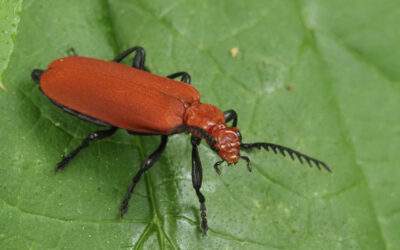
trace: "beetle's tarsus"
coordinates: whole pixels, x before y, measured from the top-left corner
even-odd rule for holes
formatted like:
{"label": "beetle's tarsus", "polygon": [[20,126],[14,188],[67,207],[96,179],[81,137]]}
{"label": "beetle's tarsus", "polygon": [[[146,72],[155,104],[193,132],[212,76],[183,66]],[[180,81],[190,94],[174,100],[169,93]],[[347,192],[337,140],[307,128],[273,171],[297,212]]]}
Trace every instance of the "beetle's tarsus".
{"label": "beetle's tarsus", "polygon": [[129,204],[130,196],[129,197],[125,197],[120,206],[119,213],[120,211],[119,216],[122,220],[123,217],[126,213],[128,209]]}
{"label": "beetle's tarsus", "polygon": [[57,164],[55,170],[56,173],[64,171],[64,170],[66,166],[70,160],[70,158],[65,157],[58,163]]}
{"label": "beetle's tarsus", "polygon": [[201,213],[200,211],[201,217],[201,227],[203,235],[207,235],[208,228],[207,217],[207,210],[205,206],[205,205],[204,201],[203,203],[200,203],[200,209]]}

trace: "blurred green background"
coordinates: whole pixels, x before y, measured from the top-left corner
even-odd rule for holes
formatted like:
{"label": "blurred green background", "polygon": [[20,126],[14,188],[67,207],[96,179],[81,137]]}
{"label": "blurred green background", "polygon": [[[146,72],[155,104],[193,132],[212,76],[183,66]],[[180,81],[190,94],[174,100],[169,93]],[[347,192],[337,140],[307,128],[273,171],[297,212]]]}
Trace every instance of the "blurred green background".
{"label": "blurred green background", "polygon": [[[198,1],[192,0],[170,1],[85,0],[81,1],[0,0],[0,249],[333,249],[398,249],[400,242],[400,115],[400,2],[396,0],[300,0]],[[254,172],[248,173],[243,162],[235,166],[223,166],[223,175],[218,177],[211,165],[219,159],[204,143],[200,148],[204,170],[203,191],[206,197],[210,230],[207,237],[202,236],[199,229],[198,203],[191,182],[190,149],[189,136],[173,135],[161,161],[145,176],[135,191],[127,216],[122,220],[117,219],[118,207],[129,182],[145,156],[158,145],[159,138],[131,136],[120,130],[114,137],[94,144],[75,159],[66,172],[56,175],[53,168],[63,154],[76,147],[83,138],[97,127],[64,113],[51,104],[30,79],[32,68],[45,68],[50,61],[66,55],[68,48],[73,47],[81,55],[110,59],[119,52],[136,44],[146,48],[148,68],[161,75],[183,70],[189,72],[204,101],[215,104],[224,110],[232,108],[238,111],[239,124],[245,141],[269,141],[292,147],[328,162],[333,168],[332,175],[264,151],[251,154]],[[229,54],[232,48],[240,49],[236,57]]]}

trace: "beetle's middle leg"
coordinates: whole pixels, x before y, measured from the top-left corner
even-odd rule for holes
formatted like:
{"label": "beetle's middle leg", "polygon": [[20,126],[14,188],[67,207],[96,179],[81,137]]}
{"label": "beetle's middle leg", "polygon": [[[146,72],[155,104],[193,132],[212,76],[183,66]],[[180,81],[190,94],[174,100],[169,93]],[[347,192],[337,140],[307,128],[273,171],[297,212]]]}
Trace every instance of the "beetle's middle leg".
{"label": "beetle's middle leg", "polygon": [[130,198],[131,198],[132,193],[136,185],[140,180],[143,174],[148,170],[157,162],[164,151],[167,143],[168,141],[168,136],[166,135],[162,135],[161,138],[161,142],[156,150],[147,157],[143,162],[139,170],[133,178],[130,184],[122,202],[120,206],[120,215],[121,217],[127,212]]}
{"label": "beetle's middle leg", "polygon": [[146,70],[145,65],[145,49],[139,46],[134,46],[136,47],[132,47],[124,51],[115,57],[113,60],[114,61],[119,63],[120,62],[129,55],[134,52],[136,52],[135,56],[133,60],[132,67],[142,70]]}
{"label": "beetle's middle leg", "polygon": [[90,143],[94,141],[103,139],[111,136],[116,132],[117,128],[115,127],[111,127],[110,129],[97,131],[88,135],[81,143],[80,145],[67,155],[63,157],[63,158],[56,166],[56,171],[60,171],[64,170],[68,163],[74,158],[75,158],[82,149],[88,147]]}
{"label": "beetle's middle leg", "polygon": [[167,78],[174,79],[180,77],[181,77],[181,81],[185,83],[191,84],[191,78],[190,74],[189,74],[186,72],[178,72],[171,74],[167,76]]}

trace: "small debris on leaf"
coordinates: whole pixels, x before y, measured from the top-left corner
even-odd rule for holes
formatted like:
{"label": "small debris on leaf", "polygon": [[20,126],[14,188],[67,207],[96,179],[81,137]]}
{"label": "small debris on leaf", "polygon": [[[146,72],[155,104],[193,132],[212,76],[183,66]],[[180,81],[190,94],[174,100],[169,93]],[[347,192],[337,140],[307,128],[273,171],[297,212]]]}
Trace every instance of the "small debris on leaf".
{"label": "small debris on leaf", "polygon": [[236,58],[239,52],[239,48],[238,47],[234,47],[230,49],[230,53],[232,57],[232,58]]}
{"label": "small debris on leaf", "polygon": [[289,91],[293,91],[294,88],[293,85],[286,85],[286,90]]}

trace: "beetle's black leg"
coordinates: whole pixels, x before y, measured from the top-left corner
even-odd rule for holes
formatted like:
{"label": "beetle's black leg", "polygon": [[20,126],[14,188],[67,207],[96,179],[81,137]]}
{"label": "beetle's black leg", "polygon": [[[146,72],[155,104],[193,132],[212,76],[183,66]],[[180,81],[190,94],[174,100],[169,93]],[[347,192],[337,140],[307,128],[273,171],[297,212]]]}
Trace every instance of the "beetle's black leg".
{"label": "beetle's black leg", "polygon": [[222,161],[219,161],[214,164],[214,168],[217,174],[220,175],[221,175],[221,170],[219,166],[224,162],[224,160],[220,160]]}
{"label": "beetle's black leg", "polygon": [[236,111],[232,109],[231,109],[229,110],[228,110],[224,112],[225,122],[227,123],[231,121],[232,121],[232,127],[236,127],[237,125],[238,117]]}
{"label": "beetle's black leg", "polygon": [[34,69],[31,73],[31,77],[38,85],[40,82],[40,78],[44,71],[45,70],[38,69]]}
{"label": "beetle's black leg", "polygon": [[167,78],[174,79],[180,77],[181,77],[181,81],[185,83],[191,84],[191,76],[186,72],[178,72],[171,74],[167,76]]}
{"label": "beetle's black leg", "polygon": [[72,47],[70,47],[67,51],[68,56],[76,56],[79,54],[77,54],[75,49]]}
{"label": "beetle's black leg", "polygon": [[129,201],[131,197],[133,191],[136,185],[140,180],[143,174],[148,170],[157,162],[164,151],[167,143],[168,141],[168,136],[162,134],[161,138],[161,142],[156,150],[147,157],[143,162],[139,170],[133,178],[130,184],[122,202],[120,206],[120,215],[121,217],[127,212],[128,208]]}
{"label": "beetle's black leg", "polygon": [[111,127],[110,129],[97,131],[88,135],[81,143],[80,145],[66,156],[64,156],[62,160],[56,165],[56,171],[60,171],[64,170],[68,163],[84,148],[89,146],[90,142],[103,139],[111,136],[116,132],[117,128],[115,127]]}
{"label": "beetle's black leg", "polygon": [[120,54],[116,56],[113,60],[113,61],[118,62],[120,62],[130,54],[134,52],[136,52],[135,56],[133,60],[132,67],[143,70],[145,70],[145,49],[139,46],[134,46],[136,47],[132,47],[124,51]]}
{"label": "beetle's black leg", "polygon": [[192,146],[192,184],[200,203],[201,227],[204,234],[206,234],[208,229],[206,208],[205,203],[205,198],[203,194],[202,194],[200,190],[202,183],[202,165],[200,159],[198,150],[198,146],[200,143],[200,139],[192,136],[191,140]]}

